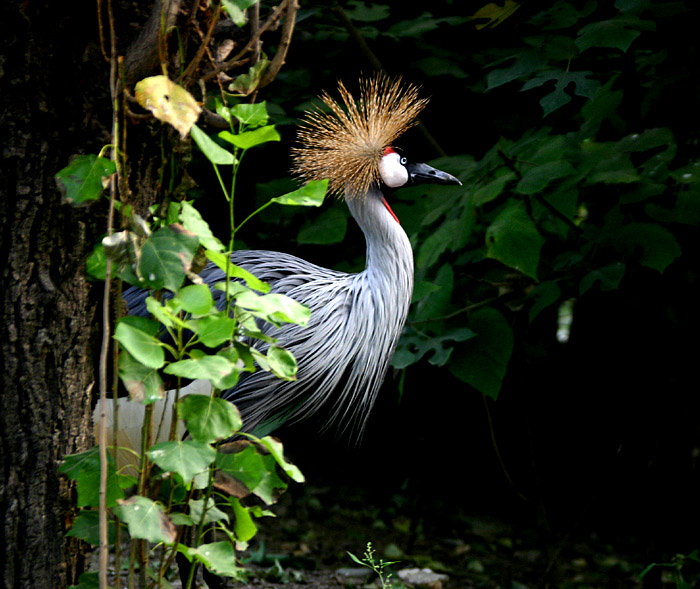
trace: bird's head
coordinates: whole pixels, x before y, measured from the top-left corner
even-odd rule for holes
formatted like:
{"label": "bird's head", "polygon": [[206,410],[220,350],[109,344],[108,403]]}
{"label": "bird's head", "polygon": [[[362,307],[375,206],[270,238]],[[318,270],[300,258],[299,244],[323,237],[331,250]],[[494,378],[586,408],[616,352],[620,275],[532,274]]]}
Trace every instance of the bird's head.
{"label": "bird's head", "polygon": [[309,112],[303,120],[298,133],[298,146],[292,149],[294,161],[293,171],[303,180],[329,179],[329,193],[348,198],[364,198],[372,186],[383,185],[390,188],[427,182],[449,184],[461,184],[456,178],[427,165],[409,162],[392,145],[397,138],[417,122],[417,116],[427,103],[427,99],[420,97],[416,86],[379,74],[371,78],[360,80],[359,98],[355,99],[341,82],[339,88],[342,104],[326,93],[320,97],[328,110],[319,109]]}
{"label": "bird's head", "polygon": [[387,188],[398,188],[409,185],[430,183],[441,184],[452,184],[461,185],[460,181],[449,173],[439,170],[425,163],[411,162],[400,152],[393,147],[386,147],[379,165],[379,174],[382,181]]}

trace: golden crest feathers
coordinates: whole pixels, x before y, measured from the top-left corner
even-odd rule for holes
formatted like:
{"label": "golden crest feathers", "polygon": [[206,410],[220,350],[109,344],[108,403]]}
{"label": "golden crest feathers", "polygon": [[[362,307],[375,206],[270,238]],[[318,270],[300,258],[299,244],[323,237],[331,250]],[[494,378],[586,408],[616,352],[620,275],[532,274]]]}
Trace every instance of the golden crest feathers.
{"label": "golden crest feathers", "polygon": [[372,185],[380,181],[379,166],[386,147],[390,147],[394,140],[415,124],[417,116],[429,100],[420,97],[418,87],[411,84],[404,84],[400,78],[392,79],[382,74],[378,74],[368,79],[360,79],[359,96],[357,101],[340,81],[338,87],[342,104],[325,92],[319,97],[331,111],[327,113],[319,109],[307,113],[300,126],[297,136],[299,145],[291,150],[294,161],[292,171],[304,181],[329,178],[329,193],[340,196],[364,196]]}

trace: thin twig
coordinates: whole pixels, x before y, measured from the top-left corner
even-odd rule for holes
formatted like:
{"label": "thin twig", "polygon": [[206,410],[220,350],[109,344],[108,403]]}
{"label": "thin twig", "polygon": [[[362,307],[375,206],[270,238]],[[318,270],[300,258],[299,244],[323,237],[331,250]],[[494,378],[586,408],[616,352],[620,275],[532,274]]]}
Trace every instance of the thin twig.
{"label": "thin twig", "polygon": [[274,80],[285,62],[287,53],[289,48],[296,21],[296,14],[299,6],[297,0],[290,0],[287,4],[285,12],[283,29],[282,29],[280,41],[278,45],[277,51],[263,75],[257,87],[259,89],[264,87]]}
{"label": "thin twig", "polygon": [[[112,264],[108,257],[106,264],[106,274],[103,293],[102,310],[102,338],[99,362],[100,414],[98,437],[100,464],[100,482],[98,515],[99,527],[99,569],[98,574],[100,589],[107,589],[108,585],[109,546],[108,541],[107,494],[108,473],[107,406],[107,368],[111,339],[110,310],[111,280]],[[119,129],[118,73],[115,31],[111,0],[107,0],[110,35],[110,86],[113,112],[112,129],[113,143],[118,143]],[[107,236],[112,234],[114,220],[117,179],[113,178],[110,184],[110,199],[107,223]],[[115,163],[115,167],[119,170],[118,149],[116,145],[112,150],[112,159]]]}
{"label": "thin twig", "polygon": [[96,0],[96,6],[98,26],[98,30],[100,49],[103,56],[107,62],[110,62],[110,58],[107,52],[106,46],[106,42],[104,34],[104,28],[102,12],[102,0]]}
{"label": "thin twig", "polygon": [[258,39],[257,40],[253,47],[253,54],[252,61],[253,65],[257,64],[260,60],[261,54],[261,48],[262,44],[259,36],[257,33],[260,27],[260,3],[256,2],[250,9],[250,26],[251,36]]}
{"label": "thin twig", "polygon": [[361,52],[374,70],[379,72],[384,70],[383,66],[378,58],[368,45],[364,37],[354,24],[346,12],[340,5],[336,3],[332,7],[333,11],[339,19],[359,48]]}
{"label": "thin twig", "polygon": [[206,33],[202,36],[197,26],[197,32],[200,33],[201,38],[201,42],[194,57],[190,62],[185,70],[178,80],[180,82],[186,87],[188,86],[195,71],[202,59],[213,34],[214,29],[219,19],[222,7],[222,5],[220,4],[216,6],[215,11],[208,25]]}
{"label": "thin twig", "polygon": [[484,403],[492,445],[499,465],[506,479],[518,497],[527,504],[529,502],[528,498],[521,492],[518,489],[511,478],[508,470],[502,458],[496,438],[492,419],[486,396],[482,395]]}
{"label": "thin twig", "polygon": [[[333,11],[339,19],[357,45],[361,52],[374,70],[378,72],[383,72],[385,71],[380,60],[371,49],[360,31],[354,24],[352,20],[341,6],[337,3],[332,6]],[[418,120],[417,128],[424,138],[433,148],[440,157],[448,155],[422,122]]]}
{"label": "thin twig", "polygon": [[212,71],[200,78],[205,82],[215,77],[221,72],[228,70],[235,66],[240,59],[247,53],[253,49],[256,42],[278,19],[280,15],[290,0],[283,0],[283,2],[274,9],[264,24],[260,28],[255,36],[253,36],[239,53],[232,58],[215,67]]}
{"label": "thin twig", "polygon": [[407,323],[411,326],[418,324],[450,319],[459,315],[473,311],[482,307],[498,301],[500,297],[494,297],[468,305],[448,314],[437,317],[410,321]]}

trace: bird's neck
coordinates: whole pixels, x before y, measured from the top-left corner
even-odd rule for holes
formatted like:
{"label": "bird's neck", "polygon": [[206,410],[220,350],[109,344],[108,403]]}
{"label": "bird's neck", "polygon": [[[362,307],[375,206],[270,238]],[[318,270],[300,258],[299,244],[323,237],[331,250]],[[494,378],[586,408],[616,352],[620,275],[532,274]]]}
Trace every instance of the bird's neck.
{"label": "bird's neck", "polygon": [[385,205],[382,194],[378,188],[372,188],[365,198],[348,198],[347,202],[351,213],[364,233],[367,245],[367,257],[365,273],[379,283],[389,284],[391,292],[400,291],[402,299],[408,297],[408,300],[396,301],[408,306],[413,288],[413,256],[409,239],[400,224]]}

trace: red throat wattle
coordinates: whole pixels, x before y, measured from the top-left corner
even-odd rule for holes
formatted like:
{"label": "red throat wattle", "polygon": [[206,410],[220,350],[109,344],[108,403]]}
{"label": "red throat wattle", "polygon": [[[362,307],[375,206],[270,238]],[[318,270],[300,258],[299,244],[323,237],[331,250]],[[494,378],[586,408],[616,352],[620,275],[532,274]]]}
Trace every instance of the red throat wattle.
{"label": "red throat wattle", "polygon": [[385,207],[394,219],[396,222],[400,224],[400,222],[398,218],[391,208],[389,204],[384,196],[382,196],[382,201]]}

